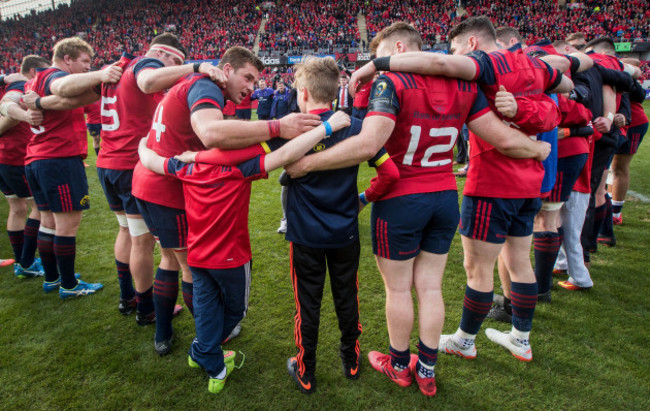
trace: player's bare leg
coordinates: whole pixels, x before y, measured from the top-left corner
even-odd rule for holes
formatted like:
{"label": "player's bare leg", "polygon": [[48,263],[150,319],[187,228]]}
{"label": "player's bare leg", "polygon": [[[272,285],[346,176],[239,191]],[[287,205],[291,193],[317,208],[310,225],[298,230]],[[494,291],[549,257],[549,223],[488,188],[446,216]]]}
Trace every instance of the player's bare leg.
{"label": "player's bare leg", "polygon": [[445,308],[441,289],[441,285],[448,254],[435,254],[422,251],[415,259],[414,270],[414,283],[418,301],[418,319],[420,340],[427,346],[431,348],[437,348],[444,322]]}
{"label": "player's bare leg", "polygon": [[409,349],[409,344],[410,336],[413,325],[414,314],[412,296],[411,292],[414,280],[413,269],[415,259],[403,261],[390,260],[377,256],[376,258],[378,267],[384,281],[386,293],[386,307],[385,305],[388,332],[391,346],[397,350],[404,351]]}

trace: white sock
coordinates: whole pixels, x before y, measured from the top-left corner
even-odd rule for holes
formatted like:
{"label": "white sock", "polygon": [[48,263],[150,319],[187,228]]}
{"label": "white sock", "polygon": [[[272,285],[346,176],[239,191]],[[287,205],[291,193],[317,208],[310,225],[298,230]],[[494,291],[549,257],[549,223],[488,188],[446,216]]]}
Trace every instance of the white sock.
{"label": "white sock", "polygon": [[419,365],[418,375],[422,378],[431,378],[435,377],[435,365],[431,365],[431,366],[427,365],[421,361],[418,361]]}
{"label": "white sock", "polygon": [[529,339],[530,331],[526,332],[518,330],[513,326],[510,335],[514,338],[517,343],[524,345],[530,345]]}
{"label": "white sock", "polygon": [[225,379],[226,377],[227,372],[227,368],[224,366],[223,370],[215,377],[211,377],[211,378],[215,378],[221,380]]}
{"label": "white sock", "polygon": [[473,345],[476,337],[476,334],[470,334],[463,331],[459,328],[458,329],[454,335],[454,341],[463,348],[467,348]]}

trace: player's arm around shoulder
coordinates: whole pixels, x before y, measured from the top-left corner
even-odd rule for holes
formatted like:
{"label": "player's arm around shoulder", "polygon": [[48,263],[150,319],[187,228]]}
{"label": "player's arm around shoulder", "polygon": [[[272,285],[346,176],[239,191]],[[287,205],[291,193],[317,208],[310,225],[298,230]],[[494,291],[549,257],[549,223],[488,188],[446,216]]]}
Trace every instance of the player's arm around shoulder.
{"label": "player's arm around shoulder", "polygon": [[139,145],[138,149],[138,153],[140,157],[140,160],[144,167],[155,173],[163,175],[165,174],[165,165],[166,159],[158,154],[154,151],[147,147],[148,136],[141,139]]}
{"label": "player's arm around shoulder", "polygon": [[480,138],[492,146],[501,153],[509,157],[516,158],[532,158],[541,161],[547,158],[550,153],[551,148],[550,144],[540,141],[534,141],[530,137],[515,129],[507,126],[491,111],[487,111],[485,114],[468,122],[467,125],[470,130]]}
{"label": "player's arm around shoulder", "polygon": [[108,66],[103,69],[86,73],[71,74],[54,79],[50,86],[51,93],[60,97],[75,97],[84,94],[96,86],[102,83],[118,83],[124,70],[119,66],[114,64]]}
{"label": "player's arm around shoulder", "polygon": [[277,150],[267,155],[265,159],[265,168],[267,172],[294,162],[304,156],[310,150],[321,140],[346,127],[350,127],[351,121],[349,115],[341,111],[335,113],[326,121],[319,126],[295,138]]}

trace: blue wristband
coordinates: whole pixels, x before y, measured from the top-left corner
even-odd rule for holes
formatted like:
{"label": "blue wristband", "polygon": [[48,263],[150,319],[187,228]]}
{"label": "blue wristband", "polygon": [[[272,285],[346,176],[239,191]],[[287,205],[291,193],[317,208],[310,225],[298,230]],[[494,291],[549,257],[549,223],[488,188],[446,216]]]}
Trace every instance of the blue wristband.
{"label": "blue wristband", "polygon": [[332,128],[328,121],[324,121],[322,124],[324,125],[326,133],[326,137],[330,137],[332,134]]}
{"label": "blue wristband", "polygon": [[365,192],[363,192],[359,194],[359,200],[360,200],[362,204],[367,205],[369,203],[367,199],[366,200]]}

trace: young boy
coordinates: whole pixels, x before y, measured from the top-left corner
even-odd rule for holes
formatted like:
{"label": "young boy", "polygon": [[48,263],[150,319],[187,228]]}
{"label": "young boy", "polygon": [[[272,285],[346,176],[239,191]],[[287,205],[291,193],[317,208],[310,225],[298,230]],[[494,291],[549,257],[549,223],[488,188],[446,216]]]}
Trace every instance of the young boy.
{"label": "young boy", "polygon": [[331,117],[321,125],[289,142],[275,152],[259,155],[234,166],[199,163],[188,164],[173,158],[165,159],[146,147],[146,138],[141,141],[139,151],[142,164],[151,171],[180,179],[183,183],[188,225],[188,262],[192,272],[194,284],[194,309],[196,336],[191,346],[188,361],[191,367],[203,367],[209,376],[208,391],[218,393],[223,389],[226,378],[234,367],[234,352],[223,353],[221,343],[245,315],[245,295],[250,281],[251,253],[248,225],[248,213],[252,181],[268,177],[268,172],[298,159],[321,140],[334,132],[350,125],[349,116],[342,114]]}
{"label": "young boy", "polygon": [[[357,216],[360,209],[360,202],[357,192],[357,165],[340,169],[315,172],[296,179],[288,179],[287,219],[288,223],[286,238],[290,243],[291,276],[296,306],[294,335],[298,353],[287,361],[288,371],[302,393],[312,393],[315,389],[316,354],[321,302],[326,273],[329,269],[331,287],[341,335],[340,351],[345,377],[356,380],[359,376],[360,349],[358,339],[361,332],[358,307],[358,283],[357,274],[360,251]],[[311,58],[301,64],[295,75],[295,85],[298,92],[298,102],[301,112],[320,115],[324,122],[334,115],[330,104],[336,97],[340,72],[332,58]],[[361,197],[363,201],[378,198],[399,175],[396,167],[383,149],[371,161],[384,170],[393,169],[393,179],[379,178],[373,182],[370,198]],[[360,132],[362,120],[352,118],[350,127],[333,134],[331,138],[320,143],[307,154],[316,153]]]}

